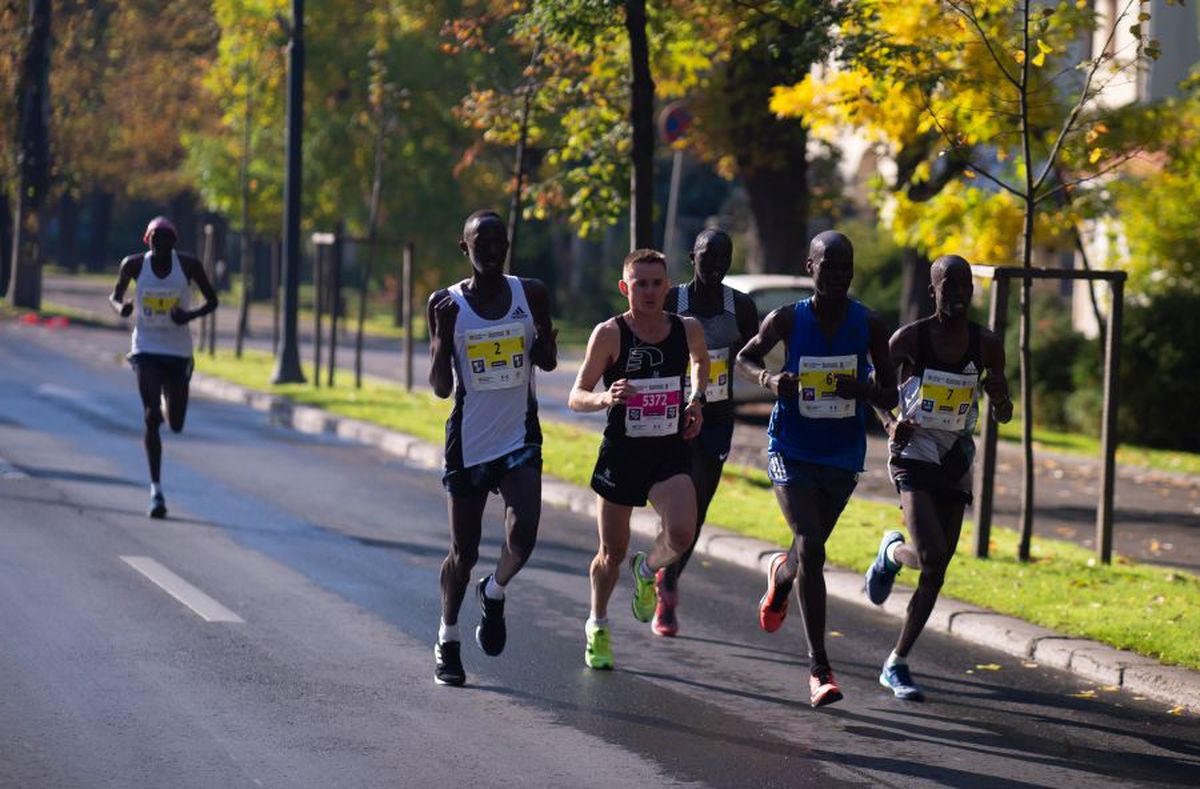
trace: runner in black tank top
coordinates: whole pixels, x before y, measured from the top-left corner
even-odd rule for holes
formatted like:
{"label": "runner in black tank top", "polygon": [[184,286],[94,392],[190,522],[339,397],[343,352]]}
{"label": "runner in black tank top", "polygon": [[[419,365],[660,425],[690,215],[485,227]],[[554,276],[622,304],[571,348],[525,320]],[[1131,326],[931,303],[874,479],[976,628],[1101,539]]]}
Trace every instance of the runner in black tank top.
{"label": "runner in black tank top", "polygon": [[[697,493],[697,540],[720,481],[724,464],[730,450],[734,428],[733,361],[741,349],[757,333],[758,317],[754,302],[748,295],[721,284],[732,262],[732,241],[723,231],[710,229],[698,234],[689,257],[693,264],[693,282],[672,288],[667,296],[665,310],[696,319],[702,325],[710,358],[710,372],[703,410],[703,424],[699,436],[687,442],[691,477]],[[669,637],[677,634],[678,579],[691,557],[695,544],[693,539],[693,544],[677,561],[658,574],[658,605],[652,625],[655,634]]]}
{"label": "runner in black tank top", "polygon": [[[691,358],[695,388],[708,376],[708,360],[702,329],[696,321],[665,313],[662,306],[669,284],[664,257],[654,250],[635,250],[625,260],[620,288],[629,301],[630,310],[595,327],[568,404],[575,411],[589,412],[608,409],[608,420],[592,480],[598,499],[599,549],[591,564],[591,614],[585,626],[585,664],[594,669],[610,669],[614,666],[606,608],[629,544],[632,508],[651,502],[661,517],[662,528],[650,553],[636,553],[631,562],[634,579],[633,615],[640,621],[649,622],[656,608],[655,572],[675,561],[692,544],[696,527],[695,489],[688,474],[689,462],[685,441],[699,433],[702,423],[702,405],[697,398],[683,402],[683,375]],[[603,392],[592,391],[602,378],[607,386]]]}
{"label": "runner in black tank top", "polygon": [[971,500],[973,441],[980,377],[991,406],[991,416],[1002,423],[1012,418],[1012,408],[1004,372],[1005,360],[1003,344],[997,336],[967,319],[973,287],[970,265],[959,256],[943,256],[932,263],[931,276],[936,315],[900,328],[890,340],[890,354],[901,382],[900,414],[878,411],[891,440],[889,470],[897,487],[911,546],[898,530],[886,534],[866,578],[866,593],[873,603],[882,604],[889,596],[896,573],[904,566],[920,570],[919,582],[894,649],[883,665],[879,681],[900,699],[921,700],[924,694],[911,678],[906,659],[934,606],[959,539],[965,507]]}

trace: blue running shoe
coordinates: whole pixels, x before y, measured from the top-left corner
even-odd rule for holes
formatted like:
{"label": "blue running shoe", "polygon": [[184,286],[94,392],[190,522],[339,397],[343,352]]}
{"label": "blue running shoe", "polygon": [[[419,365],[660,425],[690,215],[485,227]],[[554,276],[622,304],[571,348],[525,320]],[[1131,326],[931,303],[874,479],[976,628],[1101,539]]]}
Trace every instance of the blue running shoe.
{"label": "blue running shoe", "polygon": [[892,561],[887,558],[888,549],[893,543],[905,543],[904,535],[898,531],[889,531],[883,537],[874,562],[865,574],[865,583],[864,590],[869,600],[876,605],[882,605],[888,598],[892,590],[895,578],[900,569],[901,565]]}
{"label": "blue running shoe", "polygon": [[894,664],[885,664],[879,678],[880,684],[892,690],[896,698],[911,701],[924,701],[923,691],[913,682],[908,666],[904,663],[896,663]]}

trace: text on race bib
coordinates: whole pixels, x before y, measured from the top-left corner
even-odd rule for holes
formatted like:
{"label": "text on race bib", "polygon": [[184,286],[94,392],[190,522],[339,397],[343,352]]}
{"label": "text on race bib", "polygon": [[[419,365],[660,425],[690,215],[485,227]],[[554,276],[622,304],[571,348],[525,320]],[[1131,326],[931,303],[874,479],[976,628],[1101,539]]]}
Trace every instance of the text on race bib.
{"label": "text on race bib", "polygon": [[525,328],[523,324],[515,323],[464,332],[467,352],[467,373],[475,390],[493,390],[510,388],[522,385],[527,381],[527,371],[525,363]]}
{"label": "text on race bib", "polygon": [[901,389],[902,403],[905,417],[923,427],[951,431],[960,431],[965,429],[979,379],[978,374],[954,374],[927,368],[922,376],[910,378]]}
{"label": "text on race bib", "polygon": [[804,417],[819,419],[833,419],[851,417],[856,413],[856,401],[836,396],[836,381],[839,376],[857,377],[857,355],[826,357],[801,357],[799,361],[799,410]]}
{"label": "text on race bib", "polygon": [[171,310],[180,304],[180,297],[178,291],[171,289],[147,289],[142,294],[141,301],[142,317],[147,324],[156,326],[167,325],[173,325],[170,316]]}
{"label": "text on race bib", "polygon": [[635,392],[626,400],[625,431],[628,437],[654,437],[675,435],[678,431],[680,414],[682,409],[682,388],[679,378],[639,379],[629,381]]}
{"label": "text on race bib", "polygon": [[[705,391],[707,402],[720,402],[730,398],[730,379],[729,348],[713,349],[708,350],[710,360],[709,375],[709,381]],[[688,369],[684,381],[684,400],[690,399],[691,394],[692,364],[689,357]]]}

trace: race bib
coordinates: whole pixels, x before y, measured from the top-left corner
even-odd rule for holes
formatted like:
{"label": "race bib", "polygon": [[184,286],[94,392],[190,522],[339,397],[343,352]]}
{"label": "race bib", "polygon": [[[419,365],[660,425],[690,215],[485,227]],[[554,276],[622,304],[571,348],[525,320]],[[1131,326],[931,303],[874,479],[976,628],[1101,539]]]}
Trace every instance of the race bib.
{"label": "race bib", "polygon": [[[727,400],[730,396],[729,348],[708,349],[710,361],[709,381],[705,391],[707,401],[711,403]],[[692,387],[691,383],[692,365],[689,358],[687,374],[684,380],[684,400],[690,399]]]}
{"label": "race bib", "polygon": [[474,390],[479,391],[506,389],[523,385],[527,380],[527,370],[525,364],[525,329],[523,324],[515,323],[482,329],[465,331],[468,373]]}
{"label": "race bib", "polygon": [[174,325],[170,317],[171,310],[180,304],[180,297],[178,291],[173,289],[146,289],[143,293],[141,299],[142,318],[145,325],[152,326],[167,326]]}
{"label": "race bib", "polygon": [[680,414],[682,410],[682,387],[678,378],[663,378],[659,379],[640,379],[628,381],[637,392],[626,400],[625,427],[626,435],[630,437],[657,437],[675,435],[678,431]]}
{"label": "race bib", "polygon": [[901,391],[905,415],[910,420],[923,427],[949,431],[961,431],[965,429],[969,412],[973,403],[979,376],[975,374],[954,374],[927,368],[921,378],[910,378]]}
{"label": "race bib", "polygon": [[802,416],[818,419],[835,419],[855,416],[857,401],[838,397],[835,393],[837,377],[843,375],[857,378],[857,355],[830,357],[801,357],[799,361],[799,409]]}

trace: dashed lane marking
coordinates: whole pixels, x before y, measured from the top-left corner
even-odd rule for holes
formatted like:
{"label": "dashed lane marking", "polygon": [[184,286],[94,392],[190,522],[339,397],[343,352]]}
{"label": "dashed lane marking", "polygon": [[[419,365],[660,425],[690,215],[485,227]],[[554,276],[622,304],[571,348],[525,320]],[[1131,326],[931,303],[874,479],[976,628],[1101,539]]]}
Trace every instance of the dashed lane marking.
{"label": "dashed lane marking", "polygon": [[29,478],[27,474],[0,456],[0,480],[20,480]]}
{"label": "dashed lane marking", "polygon": [[244,623],[242,618],[207,594],[170,570],[153,558],[134,556],[120,556],[121,559],[174,598],[207,622]]}

